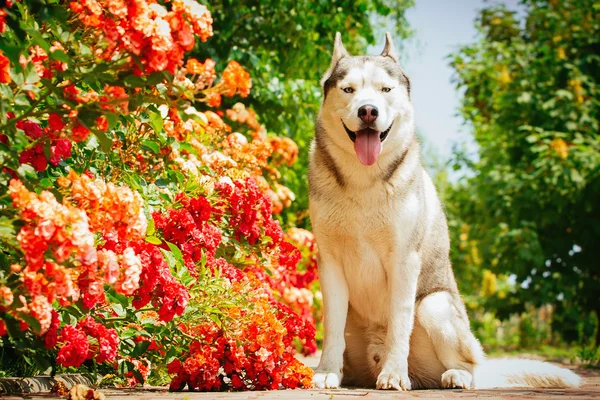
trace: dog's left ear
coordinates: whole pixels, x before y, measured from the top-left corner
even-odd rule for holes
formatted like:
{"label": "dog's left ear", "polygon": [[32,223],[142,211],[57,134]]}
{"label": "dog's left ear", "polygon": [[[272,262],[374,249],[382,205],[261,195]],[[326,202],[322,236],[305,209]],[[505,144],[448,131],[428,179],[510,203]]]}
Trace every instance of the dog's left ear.
{"label": "dog's left ear", "polygon": [[388,32],[386,32],[385,39],[385,45],[383,50],[381,54],[381,56],[385,57],[389,57],[393,59],[394,61],[398,62],[399,58],[394,45],[391,34]]}

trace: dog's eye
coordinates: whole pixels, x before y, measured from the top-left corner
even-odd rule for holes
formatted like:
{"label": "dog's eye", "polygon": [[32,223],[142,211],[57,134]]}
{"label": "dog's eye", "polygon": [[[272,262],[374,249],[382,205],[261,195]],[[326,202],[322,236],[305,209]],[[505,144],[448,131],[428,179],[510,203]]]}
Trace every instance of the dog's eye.
{"label": "dog's eye", "polygon": [[351,87],[347,87],[342,89],[345,93],[353,93],[354,91],[355,90]]}
{"label": "dog's eye", "polygon": [[393,89],[389,87],[384,87],[383,86],[382,91],[386,93],[391,91]]}

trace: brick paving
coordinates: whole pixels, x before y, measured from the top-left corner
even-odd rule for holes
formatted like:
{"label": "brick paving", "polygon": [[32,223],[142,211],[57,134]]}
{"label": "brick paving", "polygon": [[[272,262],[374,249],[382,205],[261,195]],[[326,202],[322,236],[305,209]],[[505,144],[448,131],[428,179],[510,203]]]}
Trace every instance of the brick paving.
{"label": "brick paving", "polygon": [[[101,389],[107,398],[111,400],[132,400],[137,399],[154,400],[174,399],[183,400],[208,400],[213,399],[220,400],[239,399],[284,400],[376,400],[420,398],[425,399],[455,399],[466,398],[499,399],[529,398],[544,399],[577,399],[600,398],[600,369],[574,369],[585,379],[582,387],[575,389],[505,389],[483,390],[423,390],[404,392],[357,389],[322,390],[290,390],[228,393],[212,393],[190,392],[169,393],[165,388],[119,389]],[[44,393],[19,396],[2,396],[2,400],[41,399],[53,398],[56,396]],[[302,360],[310,366],[314,367],[317,360],[316,357]]]}

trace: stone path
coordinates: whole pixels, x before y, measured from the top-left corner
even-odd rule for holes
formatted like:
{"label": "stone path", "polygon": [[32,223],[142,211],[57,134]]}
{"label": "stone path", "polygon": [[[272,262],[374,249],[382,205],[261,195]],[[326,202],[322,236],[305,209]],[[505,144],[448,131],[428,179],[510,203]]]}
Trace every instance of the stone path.
{"label": "stone path", "polygon": [[[594,369],[575,369],[577,373],[585,379],[582,387],[575,389],[555,389],[551,390],[539,389],[508,389],[486,390],[424,390],[404,392],[357,389],[322,390],[290,390],[253,392],[219,393],[183,392],[175,393],[170,393],[164,388],[124,389],[101,389],[108,399],[113,400],[155,399],[202,400],[254,399],[267,400],[362,400],[413,399],[455,399],[466,398],[497,399],[513,399],[517,398],[528,399],[532,398],[541,399],[581,399],[600,398],[600,370]],[[39,399],[55,398],[49,394],[32,394],[21,396],[3,396],[2,400]],[[302,360],[313,368],[317,360],[313,358]]]}

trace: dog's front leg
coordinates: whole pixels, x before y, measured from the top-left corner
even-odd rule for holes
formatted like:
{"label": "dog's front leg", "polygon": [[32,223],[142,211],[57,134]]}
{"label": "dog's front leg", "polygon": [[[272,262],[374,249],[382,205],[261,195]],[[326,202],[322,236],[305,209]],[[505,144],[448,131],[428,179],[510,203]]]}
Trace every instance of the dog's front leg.
{"label": "dog's front leg", "polygon": [[343,357],[345,346],[344,331],[347,317],[349,296],[347,282],[341,265],[331,255],[321,252],[319,259],[319,274],[321,289],[323,297],[324,326],[324,337],[323,350],[319,364],[313,377],[313,384],[318,388],[336,388],[340,387],[342,377]]}
{"label": "dog's front leg", "polygon": [[[414,310],[417,285],[421,264],[419,253],[412,251],[401,264],[391,262],[387,267],[388,279],[388,289],[390,297],[388,327],[386,339],[386,356],[382,370],[378,377],[376,385],[377,389],[411,390],[411,385],[408,375],[408,359],[410,338],[414,323]],[[390,257],[391,260],[399,260],[395,257]]]}

